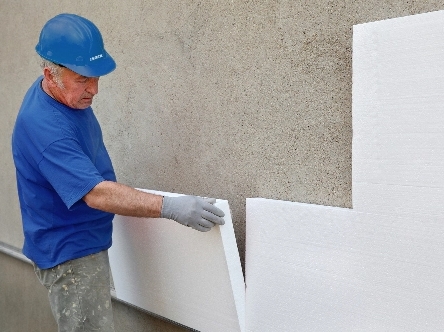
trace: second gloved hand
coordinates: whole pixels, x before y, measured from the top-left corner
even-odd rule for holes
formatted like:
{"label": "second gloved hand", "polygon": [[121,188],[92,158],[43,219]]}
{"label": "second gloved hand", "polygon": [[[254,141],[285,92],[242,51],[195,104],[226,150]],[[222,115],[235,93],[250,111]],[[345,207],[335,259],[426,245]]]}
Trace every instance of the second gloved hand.
{"label": "second gloved hand", "polygon": [[163,199],[163,203],[161,213],[161,218],[166,218],[174,220],[184,225],[203,232],[209,231],[215,224],[224,225],[224,212],[212,204],[216,201],[213,199],[204,199],[200,197],[192,196],[187,196],[171,197],[165,196]]}

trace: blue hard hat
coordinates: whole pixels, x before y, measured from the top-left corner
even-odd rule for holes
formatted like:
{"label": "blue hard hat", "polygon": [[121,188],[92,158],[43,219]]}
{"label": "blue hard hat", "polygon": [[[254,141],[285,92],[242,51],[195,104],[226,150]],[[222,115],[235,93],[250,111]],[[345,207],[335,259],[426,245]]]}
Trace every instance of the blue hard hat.
{"label": "blue hard hat", "polygon": [[59,14],[48,21],[41,30],[39,41],[35,49],[40,56],[54,63],[64,66],[81,75],[88,77],[97,77],[105,75],[111,72],[116,68],[116,64],[112,57],[105,51],[102,37],[98,28],[89,20],[74,14]]}

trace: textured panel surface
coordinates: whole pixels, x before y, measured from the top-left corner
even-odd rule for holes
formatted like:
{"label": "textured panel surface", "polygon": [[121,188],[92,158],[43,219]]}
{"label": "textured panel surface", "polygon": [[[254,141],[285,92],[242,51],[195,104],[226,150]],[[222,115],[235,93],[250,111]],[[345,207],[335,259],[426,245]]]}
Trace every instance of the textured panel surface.
{"label": "textured panel surface", "polygon": [[407,212],[424,212],[432,214],[444,214],[444,132],[444,113],[442,109],[444,97],[444,48],[442,48],[444,11],[428,13],[354,26],[353,53],[353,191],[353,209],[361,211],[390,213]]}
{"label": "textured panel surface", "polygon": [[347,209],[255,198],[249,198],[247,202],[246,301],[247,332],[295,331],[440,331],[444,325],[444,316],[440,313],[444,303],[444,290],[442,278],[444,271],[444,225],[441,218],[424,215],[389,215],[362,213]]}
{"label": "textured panel surface", "polygon": [[[203,332],[244,331],[245,317],[245,287],[228,202],[219,199],[215,204],[225,212],[225,225],[214,227],[210,232],[202,233],[183,226],[171,220],[135,218],[116,216],[114,220],[113,246],[110,251],[110,261],[117,298],[181,324]],[[168,193],[160,193],[166,195],[177,195]]]}

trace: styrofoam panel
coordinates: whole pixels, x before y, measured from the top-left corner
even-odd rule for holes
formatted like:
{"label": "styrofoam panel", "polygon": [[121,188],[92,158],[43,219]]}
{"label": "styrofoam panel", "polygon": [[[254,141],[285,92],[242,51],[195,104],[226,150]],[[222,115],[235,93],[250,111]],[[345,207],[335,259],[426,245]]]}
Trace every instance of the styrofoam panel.
{"label": "styrofoam panel", "polygon": [[[245,331],[245,286],[228,201],[218,199],[215,205],[225,212],[225,225],[214,227],[211,231],[203,233],[183,226],[171,220],[152,218],[134,218],[118,216],[114,218],[113,244],[109,252],[112,273],[117,298],[153,313],[202,332]],[[177,197],[177,194],[145,190],[144,191]]]}
{"label": "styrofoam panel", "polygon": [[[424,133],[424,124],[430,133],[441,133],[441,129],[444,124],[444,117],[436,117],[436,113],[442,106],[441,100],[430,99],[428,95],[420,96],[416,95],[409,99],[409,103],[404,103],[403,108],[399,108],[397,99],[391,100],[386,100],[383,106],[379,105],[380,108],[383,107],[384,112],[369,111],[362,113],[358,113],[359,109],[358,100],[355,99],[356,115],[353,121],[359,135],[400,133],[404,132],[413,133]],[[421,121],[418,123],[418,112],[421,116]],[[384,124],[381,127],[376,125],[380,123]],[[390,123],[390,126],[386,126],[385,123]]]}
{"label": "styrofoam panel", "polygon": [[439,331],[444,325],[444,318],[440,309],[444,304],[444,290],[442,278],[444,271],[444,225],[440,217],[403,214],[399,216],[362,213],[347,209],[255,198],[248,198],[247,203],[246,274],[247,293],[246,302],[246,326],[248,332],[292,331]]}
{"label": "styrofoam panel", "polygon": [[444,11],[429,13],[358,25],[354,26],[353,33],[353,178],[353,206],[355,210],[373,212],[387,212],[391,208],[398,211],[426,208],[430,214],[443,213],[441,203],[444,199],[444,138],[442,132],[444,117],[442,110],[442,103],[444,96],[444,50],[442,46]]}
{"label": "styrofoam panel", "polygon": [[444,188],[440,187],[430,187],[404,186],[376,183],[377,184],[354,182],[353,187],[354,192],[353,197],[354,200],[353,205],[354,210],[359,211],[367,211],[371,210],[382,213],[388,214],[411,213],[421,213],[433,215],[444,215],[444,206],[443,202],[444,196]]}
{"label": "styrofoam panel", "polygon": [[[385,184],[392,185],[422,187],[426,186],[444,188],[444,143],[444,134],[438,133],[403,133],[401,128],[400,133],[392,134],[379,134],[378,140],[367,140],[364,138],[355,137],[355,141],[359,141],[354,145],[353,168],[353,183]],[[362,132],[355,136],[364,135]],[[403,187],[399,187],[398,190],[403,190]]]}
{"label": "styrofoam panel", "polygon": [[[416,187],[436,187],[436,184],[440,184],[444,183],[444,173],[441,166],[432,164],[426,165],[420,165],[412,163],[407,165],[400,163],[388,163],[387,160],[362,159],[360,160],[355,160],[353,166],[355,169],[355,186],[359,183],[358,179],[361,179],[361,182],[376,183],[380,183],[388,185],[408,185]],[[365,166],[361,164],[365,162]]]}

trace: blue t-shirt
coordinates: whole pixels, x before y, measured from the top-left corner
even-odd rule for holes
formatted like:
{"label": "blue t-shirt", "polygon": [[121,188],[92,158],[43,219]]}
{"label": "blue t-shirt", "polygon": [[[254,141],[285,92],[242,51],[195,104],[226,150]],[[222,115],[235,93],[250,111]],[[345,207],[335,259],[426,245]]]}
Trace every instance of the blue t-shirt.
{"label": "blue t-shirt", "polygon": [[72,109],[54,100],[44,92],[41,86],[42,77],[39,77],[26,94],[17,117],[12,137],[12,151],[16,169],[17,185],[25,240],[22,252],[40,268],[44,269],[52,267],[66,261],[108,249],[112,241],[112,220],[115,215],[88,207],[82,197],[103,180],[115,181],[116,179],[110,158],[103,142],[101,129],[91,107],[83,110]]}

